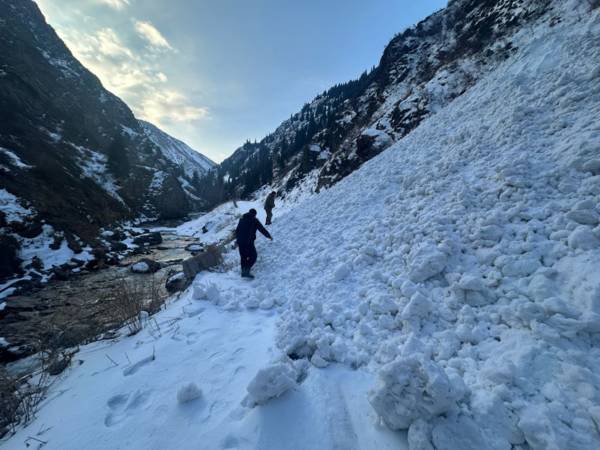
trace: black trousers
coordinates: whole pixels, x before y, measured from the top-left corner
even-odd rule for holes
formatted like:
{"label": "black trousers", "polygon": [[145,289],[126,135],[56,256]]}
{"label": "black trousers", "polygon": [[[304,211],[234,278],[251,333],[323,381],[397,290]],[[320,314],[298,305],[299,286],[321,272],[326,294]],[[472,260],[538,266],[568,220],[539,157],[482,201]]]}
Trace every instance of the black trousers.
{"label": "black trousers", "polygon": [[270,225],[272,221],[272,209],[269,209],[265,208],[266,216],[266,225]]}
{"label": "black trousers", "polygon": [[257,252],[253,242],[248,243],[238,243],[238,247],[240,255],[240,260],[242,269],[250,269],[255,263],[257,259]]}

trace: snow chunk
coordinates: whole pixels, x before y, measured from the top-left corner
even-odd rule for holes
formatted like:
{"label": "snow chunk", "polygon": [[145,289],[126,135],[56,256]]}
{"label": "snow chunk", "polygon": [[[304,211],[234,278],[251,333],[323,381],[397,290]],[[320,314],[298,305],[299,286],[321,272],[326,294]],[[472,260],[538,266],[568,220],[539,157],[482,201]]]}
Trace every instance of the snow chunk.
{"label": "snow chunk", "polygon": [[422,282],[439,274],[445,269],[447,262],[447,255],[439,250],[435,245],[425,245],[419,249],[413,257],[410,265],[409,278],[414,282]]}
{"label": "snow chunk", "polygon": [[334,272],[333,276],[333,280],[336,281],[340,281],[344,279],[350,274],[352,269],[350,264],[346,263],[341,263],[343,264],[338,265]]}
{"label": "snow chunk", "polygon": [[568,240],[568,244],[572,249],[576,249],[589,250],[594,249],[600,246],[600,241],[594,234],[590,228],[585,226],[579,226],[569,235]]}
{"label": "snow chunk", "polygon": [[433,361],[425,361],[415,357],[399,358],[382,368],[379,375],[379,386],[369,394],[369,400],[374,409],[388,426],[394,430],[409,428],[412,423],[418,419],[429,420],[451,410],[456,402],[456,396],[452,389],[452,385],[443,369]]}
{"label": "snow chunk", "polygon": [[213,283],[203,283],[195,283],[193,287],[193,298],[197,300],[207,300],[214,304],[218,304],[220,300],[220,292],[217,286]]}
{"label": "snow chunk", "polygon": [[266,404],[269,400],[280,396],[297,385],[296,380],[297,374],[293,367],[288,364],[282,363],[277,363],[262,369],[261,369],[247,387],[248,394],[249,406]]}
{"label": "snow chunk", "polygon": [[179,388],[177,392],[177,400],[179,404],[183,404],[191,402],[198,399],[202,396],[202,392],[198,386],[192,382]]}

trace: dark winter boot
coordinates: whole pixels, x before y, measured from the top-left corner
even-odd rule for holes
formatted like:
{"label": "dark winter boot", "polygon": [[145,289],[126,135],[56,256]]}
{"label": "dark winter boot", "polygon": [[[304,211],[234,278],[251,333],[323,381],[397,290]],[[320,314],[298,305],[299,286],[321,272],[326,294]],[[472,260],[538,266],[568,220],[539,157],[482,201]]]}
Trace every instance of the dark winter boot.
{"label": "dark winter boot", "polygon": [[250,269],[246,268],[244,268],[242,269],[242,273],[241,275],[243,278],[254,279],[254,276],[250,273]]}

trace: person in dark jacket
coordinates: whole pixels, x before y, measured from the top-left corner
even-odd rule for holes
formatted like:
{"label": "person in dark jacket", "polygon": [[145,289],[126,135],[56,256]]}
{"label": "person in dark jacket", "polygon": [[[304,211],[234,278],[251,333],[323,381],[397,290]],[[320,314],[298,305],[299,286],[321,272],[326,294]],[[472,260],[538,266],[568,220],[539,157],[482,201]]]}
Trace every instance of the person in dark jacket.
{"label": "person in dark jacket", "polygon": [[276,192],[272,191],[268,196],[265,201],[264,206],[264,208],[266,212],[266,225],[271,225],[272,221],[272,211],[275,206],[275,202]]}
{"label": "person in dark jacket", "polygon": [[245,278],[254,278],[250,271],[257,258],[257,254],[254,242],[256,238],[256,232],[257,230],[267,238],[272,240],[272,236],[264,227],[257,218],[257,211],[251,208],[250,211],[242,216],[236,228],[236,239],[240,255],[241,268],[242,272],[241,275]]}

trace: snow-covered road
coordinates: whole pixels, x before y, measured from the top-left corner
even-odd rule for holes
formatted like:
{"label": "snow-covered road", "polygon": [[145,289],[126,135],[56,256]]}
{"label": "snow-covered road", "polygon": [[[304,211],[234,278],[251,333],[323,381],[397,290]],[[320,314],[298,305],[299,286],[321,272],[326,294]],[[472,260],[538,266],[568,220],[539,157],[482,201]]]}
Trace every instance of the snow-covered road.
{"label": "snow-covered road", "polygon": [[[64,378],[56,381],[36,420],[2,445],[7,449],[22,449],[27,441],[34,449],[40,442],[27,438],[31,436],[47,443],[42,448],[59,450],[100,449],[265,449],[356,449],[365,448],[394,449],[403,448],[403,437],[376,425],[376,414],[368,406],[366,393],[374,377],[366,371],[353,371],[343,367],[331,367],[323,371],[312,371],[298,387],[265,405],[253,408],[242,405],[248,384],[260,369],[283,356],[274,346],[276,313],[260,309],[233,311],[194,298],[191,289],[154,317],[139,334],[112,342],[98,342],[82,348]],[[244,297],[260,286],[260,280],[250,283],[239,278],[238,273],[205,273],[201,278],[217,287],[221,294]],[[200,398],[183,404],[178,401],[178,391],[193,382],[202,392]]]}

